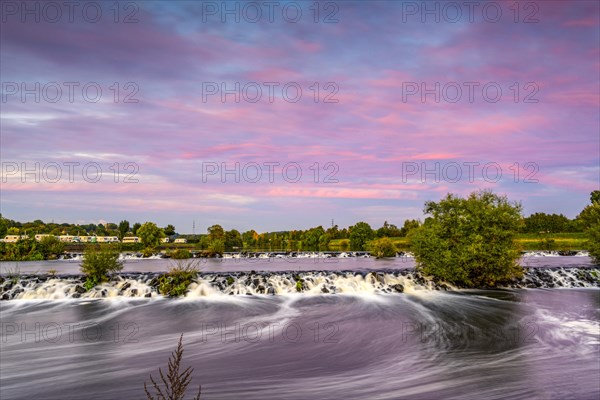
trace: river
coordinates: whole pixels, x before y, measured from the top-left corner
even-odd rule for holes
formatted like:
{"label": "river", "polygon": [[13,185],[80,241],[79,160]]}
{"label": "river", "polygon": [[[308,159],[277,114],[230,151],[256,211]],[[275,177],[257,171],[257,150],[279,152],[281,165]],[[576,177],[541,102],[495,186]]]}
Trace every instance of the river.
{"label": "river", "polygon": [[[199,283],[184,298],[110,296],[103,298],[24,298],[0,302],[1,321],[0,399],[144,399],[143,384],[165,366],[182,332],[184,347],[183,365],[195,368],[189,394],[202,384],[202,399],[590,399],[600,398],[600,290],[597,284],[551,288],[510,288],[494,290],[431,290],[425,285],[410,284],[404,276],[389,271],[413,270],[413,260],[399,258],[387,260],[362,259],[312,260],[204,260],[201,269],[215,278],[228,272],[236,272],[235,292],[211,291]],[[285,289],[286,276],[275,271],[292,271],[317,282],[327,278],[337,286],[333,294],[311,290],[300,293]],[[588,257],[532,257],[521,262],[531,268],[570,268],[576,271],[592,267]],[[243,284],[244,271],[274,271],[268,277],[279,276],[277,295],[256,294]],[[18,264],[21,274],[42,273],[52,269],[64,274],[78,273],[78,263],[64,260]],[[123,273],[164,271],[169,267],[169,260],[137,260],[126,263]],[[403,283],[402,294],[383,290],[397,282]],[[15,268],[15,263],[1,263],[2,273]],[[370,271],[386,271],[381,281]],[[355,276],[348,271],[364,271]]]}

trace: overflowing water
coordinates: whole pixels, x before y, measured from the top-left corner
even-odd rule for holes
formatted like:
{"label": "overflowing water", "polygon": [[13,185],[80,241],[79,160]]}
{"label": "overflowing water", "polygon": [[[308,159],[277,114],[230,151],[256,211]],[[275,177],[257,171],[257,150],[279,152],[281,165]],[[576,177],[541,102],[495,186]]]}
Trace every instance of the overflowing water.
{"label": "overflowing water", "polygon": [[[598,399],[600,392],[600,311],[599,266],[593,266],[587,257],[531,257],[521,262],[528,267],[525,278],[511,287],[494,290],[461,290],[429,281],[413,270],[414,263],[408,259],[379,260],[359,258],[332,260],[261,260],[253,263],[236,260],[210,260],[202,264],[201,273],[183,298],[171,299],[158,295],[155,278],[171,264],[166,259],[128,263],[115,281],[81,294],[77,263],[68,260],[20,264],[18,276],[13,263],[0,265],[4,277],[0,291],[11,299],[0,303],[1,320],[0,399],[143,399],[143,383],[163,369],[182,332],[185,349],[183,363],[194,368],[192,387],[202,383],[202,399],[540,399]],[[55,277],[47,274],[49,269],[57,269]]]}

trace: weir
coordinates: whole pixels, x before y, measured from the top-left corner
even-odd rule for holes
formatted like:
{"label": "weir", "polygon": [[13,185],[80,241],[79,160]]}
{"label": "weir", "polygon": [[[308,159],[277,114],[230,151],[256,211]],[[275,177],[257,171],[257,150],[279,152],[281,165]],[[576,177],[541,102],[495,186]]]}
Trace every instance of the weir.
{"label": "weir", "polygon": [[[402,293],[413,293],[418,291],[461,290],[448,284],[431,280],[412,269],[405,270],[357,271],[335,271],[271,272],[235,272],[199,273],[196,279],[188,286],[185,294],[186,298],[250,295],[303,295],[368,294],[392,295]],[[83,286],[86,277],[77,274],[4,276],[0,278],[0,300],[51,300],[89,298],[156,298],[163,297],[158,291],[160,272],[129,272],[114,275],[110,281],[86,291]],[[512,282],[503,288],[510,289],[547,288],[581,288],[600,287],[600,267],[594,266],[575,267],[526,268],[524,278]]]}

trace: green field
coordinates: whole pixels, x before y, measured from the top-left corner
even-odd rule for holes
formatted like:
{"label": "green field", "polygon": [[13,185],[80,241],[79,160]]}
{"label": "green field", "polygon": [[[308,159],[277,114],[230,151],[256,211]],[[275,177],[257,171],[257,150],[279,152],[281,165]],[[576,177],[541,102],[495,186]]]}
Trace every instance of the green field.
{"label": "green field", "polygon": [[[521,246],[522,250],[583,250],[587,249],[587,239],[584,233],[579,232],[577,233],[563,233],[541,234],[517,234],[515,241]],[[410,250],[410,245],[409,240],[405,237],[393,237],[392,239],[398,250],[403,251]],[[341,243],[348,239],[335,239],[330,242],[329,246],[331,250],[338,251],[342,249]]]}

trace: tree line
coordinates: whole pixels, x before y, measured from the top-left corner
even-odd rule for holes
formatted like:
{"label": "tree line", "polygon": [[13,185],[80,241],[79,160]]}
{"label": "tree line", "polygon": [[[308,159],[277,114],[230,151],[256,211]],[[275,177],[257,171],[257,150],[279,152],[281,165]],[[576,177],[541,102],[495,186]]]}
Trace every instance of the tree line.
{"label": "tree line", "polygon": [[[406,237],[423,225],[419,219],[407,219],[401,227],[385,222],[380,228],[374,229],[367,223],[362,221],[341,230],[337,225],[325,229],[322,225],[305,230],[297,230],[259,233],[252,229],[241,233],[237,229],[226,230],[220,225],[216,224],[209,227],[206,234],[192,235],[178,235],[172,224],[162,228],[151,222],[130,224],[126,219],[118,223],[92,224],[45,223],[40,220],[23,223],[4,218],[0,213],[0,238],[10,235],[26,235],[32,238],[36,234],[66,235],[81,236],[85,235],[108,236],[117,236],[120,240],[127,236],[138,236],[143,243],[133,244],[131,250],[154,249],[161,245],[161,239],[167,237],[173,238],[179,236],[187,238],[189,243],[210,254],[241,251],[325,251],[333,249],[330,242],[337,239],[338,251],[360,251],[369,250],[389,254],[393,246],[390,240],[381,240],[385,238]],[[561,214],[534,213],[527,217],[522,217],[519,208],[518,223],[512,227],[514,232],[527,233],[547,233],[584,232],[595,223],[594,207],[588,206],[574,219],[570,219]],[[45,238],[41,242],[35,243],[25,240],[18,243],[0,243],[0,258],[6,260],[35,259],[46,259],[60,253],[61,245],[51,238]],[[600,191],[593,191],[590,198],[592,206],[600,201]],[[426,207],[425,214],[433,210]]]}

